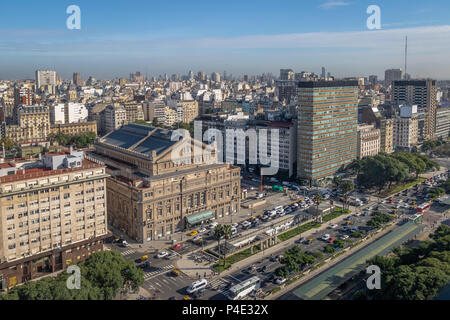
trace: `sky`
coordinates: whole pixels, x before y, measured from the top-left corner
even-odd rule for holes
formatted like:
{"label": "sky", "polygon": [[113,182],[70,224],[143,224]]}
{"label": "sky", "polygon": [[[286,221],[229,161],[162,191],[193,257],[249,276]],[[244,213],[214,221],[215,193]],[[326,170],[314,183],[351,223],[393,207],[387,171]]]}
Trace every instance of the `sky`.
{"label": "sky", "polygon": [[[408,73],[417,78],[450,79],[450,19],[450,0],[421,1],[415,0],[263,0],[191,1],[117,0],[24,0],[19,1],[0,1],[0,79],[15,79],[34,78],[35,69],[54,69],[65,79],[71,78],[73,72],[80,72],[83,78],[108,79],[127,76],[136,70],[151,76],[176,73],[183,75],[189,71],[224,72],[237,76],[267,73],[279,74],[279,69],[290,68],[297,72],[304,71],[320,73],[322,65],[334,76],[341,77],[377,75],[383,80],[385,69],[404,68],[404,38],[408,35]],[[81,11],[81,30],[67,30],[66,21],[70,15],[65,12],[70,5],[78,5]],[[368,30],[366,22],[370,15],[366,12],[369,5],[378,5],[381,10],[381,30]]]}

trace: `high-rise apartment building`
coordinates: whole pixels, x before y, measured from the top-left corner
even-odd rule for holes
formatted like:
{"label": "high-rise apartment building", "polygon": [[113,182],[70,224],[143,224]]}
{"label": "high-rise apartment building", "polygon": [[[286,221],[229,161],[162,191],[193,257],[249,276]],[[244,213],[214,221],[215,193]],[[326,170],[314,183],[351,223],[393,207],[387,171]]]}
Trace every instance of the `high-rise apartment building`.
{"label": "high-rise apartment building", "polygon": [[6,288],[47,275],[54,272],[66,269],[69,265],[76,264],[88,258],[91,254],[103,250],[103,240],[109,236],[107,229],[106,184],[105,166],[96,160],[92,161],[84,157],[82,150],[58,154],[46,154],[41,161],[18,161],[0,164],[0,253],[0,287],[3,282]]}
{"label": "high-rise apartment building", "polygon": [[403,80],[403,71],[400,69],[390,69],[385,71],[385,86],[387,87],[391,85],[393,81]]}
{"label": "high-rise apartment building", "polygon": [[73,83],[77,86],[81,86],[83,85],[81,77],[82,76],[78,73],[73,73]]}
{"label": "high-rise apartment building", "polygon": [[422,139],[433,139],[435,134],[436,120],[437,96],[436,80],[414,80],[394,81],[392,91],[392,103],[394,106],[407,105],[418,105],[418,112],[423,112],[426,116],[424,132]]}
{"label": "high-rise apartment building", "polygon": [[36,83],[37,89],[41,89],[44,86],[53,86],[53,87],[57,85],[57,78],[56,71],[44,70],[37,70],[36,73]]}
{"label": "high-rise apartment building", "polygon": [[26,87],[19,87],[21,88],[16,87],[15,89],[14,87],[14,106],[17,107],[22,105],[27,106],[31,106],[33,103],[33,99],[31,89]]}
{"label": "high-rise apartment building", "polygon": [[165,119],[165,111],[166,105],[164,101],[148,101],[143,103],[144,120],[152,122],[155,118],[159,123],[164,123]]}
{"label": "high-rise apartment building", "polygon": [[217,72],[213,72],[211,76],[211,80],[215,82],[219,82],[221,81],[221,77],[219,73]]}
{"label": "high-rise apartment building", "polygon": [[311,81],[298,83],[298,100],[297,169],[297,177],[313,181],[333,175],[337,170],[353,161],[357,156],[357,125],[358,81]]}

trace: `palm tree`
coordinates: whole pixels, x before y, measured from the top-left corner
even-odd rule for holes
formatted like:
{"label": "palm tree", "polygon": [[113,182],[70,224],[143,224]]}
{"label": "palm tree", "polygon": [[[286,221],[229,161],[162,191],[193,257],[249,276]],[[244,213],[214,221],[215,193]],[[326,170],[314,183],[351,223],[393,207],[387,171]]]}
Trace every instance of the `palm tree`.
{"label": "palm tree", "polygon": [[342,178],[339,176],[334,176],[332,180],[333,186],[334,189],[338,189],[341,182],[342,182]]}
{"label": "palm tree", "polygon": [[346,180],[342,182],[339,187],[340,191],[344,194],[344,209],[345,211],[348,200],[348,196],[350,192],[354,190],[355,187],[353,182],[349,180]]}
{"label": "palm tree", "polygon": [[[319,213],[319,209],[320,203],[321,203],[323,199],[321,194],[320,193],[316,193],[314,196],[314,198],[316,202],[317,213]],[[320,213],[320,217],[322,216]]]}
{"label": "palm tree", "polygon": [[223,230],[223,226],[220,224],[216,226],[214,230],[214,237],[218,242],[218,246],[219,256],[220,254],[220,241],[224,234]]}
{"label": "palm tree", "polygon": [[223,254],[224,258],[224,268],[226,264],[226,250],[227,239],[228,241],[231,237],[232,233],[232,227],[229,225],[225,225],[222,227],[222,231],[224,238],[225,236],[225,249]]}

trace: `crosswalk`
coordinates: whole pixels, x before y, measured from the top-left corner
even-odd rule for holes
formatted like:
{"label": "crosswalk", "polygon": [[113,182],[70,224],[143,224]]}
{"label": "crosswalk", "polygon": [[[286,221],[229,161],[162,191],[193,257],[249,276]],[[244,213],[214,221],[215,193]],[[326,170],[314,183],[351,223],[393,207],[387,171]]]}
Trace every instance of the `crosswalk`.
{"label": "crosswalk", "polygon": [[209,284],[210,289],[221,292],[222,294],[226,295],[228,291],[226,288],[225,290],[226,286],[231,282],[221,278],[215,278],[217,279],[213,279]]}
{"label": "crosswalk", "polygon": [[145,272],[144,275],[144,281],[146,281],[155,277],[168,271],[173,269],[175,267],[172,265],[167,265],[169,266],[160,267],[155,270],[151,272]]}
{"label": "crosswalk", "polygon": [[127,256],[135,253],[136,252],[132,249],[127,250],[120,253],[124,256]]}

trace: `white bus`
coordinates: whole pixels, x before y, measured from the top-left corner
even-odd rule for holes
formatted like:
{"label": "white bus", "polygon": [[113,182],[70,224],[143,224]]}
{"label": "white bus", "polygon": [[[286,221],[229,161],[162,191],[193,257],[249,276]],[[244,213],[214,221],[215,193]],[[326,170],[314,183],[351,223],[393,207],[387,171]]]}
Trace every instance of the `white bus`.
{"label": "white bus", "polygon": [[260,287],[261,283],[261,280],[256,276],[252,277],[247,280],[243,281],[243,282],[232,287],[227,294],[228,299],[231,300],[237,300],[241,299],[246,296],[253,291],[257,291]]}
{"label": "white bus", "polygon": [[196,281],[191,284],[187,289],[187,293],[190,294],[194,293],[198,291],[206,288],[207,284],[207,280],[206,279],[203,279]]}

